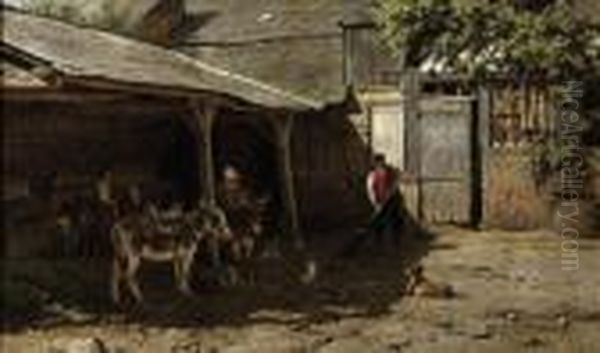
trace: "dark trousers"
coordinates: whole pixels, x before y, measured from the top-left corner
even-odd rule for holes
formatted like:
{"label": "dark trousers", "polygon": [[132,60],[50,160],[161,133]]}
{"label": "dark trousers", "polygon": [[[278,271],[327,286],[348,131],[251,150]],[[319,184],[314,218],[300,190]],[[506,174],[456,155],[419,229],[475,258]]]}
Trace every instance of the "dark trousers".
{"label": "dark trousers", "polygon": [[380,210],[373,215],[370,219],[366,230],[356,234],[347,246],[343,249],[343,255],[351,255],[357,252],[358,249],[368,244],[375,245],[379,250],[390,249],[396,249],[400,243],[400,234],[403,224],[403,220],[401,216],[401,211],[402,199],[400,193],[396,193],[390,197]]}

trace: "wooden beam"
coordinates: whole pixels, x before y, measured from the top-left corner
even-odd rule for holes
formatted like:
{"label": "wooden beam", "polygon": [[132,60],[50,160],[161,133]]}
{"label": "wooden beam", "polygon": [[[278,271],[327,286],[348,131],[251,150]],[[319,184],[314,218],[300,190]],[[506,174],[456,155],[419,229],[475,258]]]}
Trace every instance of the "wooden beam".
{"label": "wooden beam", "polygon": [[106,90],[163,97],[164,98],[180,98],[215,102],[221,106],[226,106],[241,111],[253,112],[267,110],[274,111],[278,111],[286,108],[282,107],[266,107],[226,93],[189,88],[151,84],[124,82],[120,82],[106,78],[94,77],[77,77],[65,76],[63,79],[65,87],[80,88],[84,87],[89,89]]}
{"label": "wooden beam", "polygon": [[200,148],[199,155],[203,156],[201,164],[200,162],[201,169],[199,174],[203,176],[202,180],[203,200],[213,205],[216,204],[216,192],[214,156],[213,153],[213,130],[214,122],[217,116],[218,110],[217,105],[210,101],[193,101],[192,105],[196,124],[202,143],[199,147]]}
{"label": "wooden beam", "polygon": [[286,213],[286,230],[292,234],[296,246],[300,248],[304,247],[304,240],[301,235],[298,216],[297,201],[295,193],[294,181],[291,152],[291,140],[294,118],[291,114],[282,119],[273,119],[274,124],[277,137],[277,152],[279,164],[279,169],[280,181],[279,186]]}
{"label": "wooden beam", "polygon": [[131,99],[131,96],[123,93],[111,92],[86,92],[82,91],[78,92],[72,91],[68,91],[53,87],[37,87],[33,88],[19,87],[4,87],[0,95],[1,99],[7,101],[24,102],[39,101],[58,102],[77,103],[100,102],[117,102]]}

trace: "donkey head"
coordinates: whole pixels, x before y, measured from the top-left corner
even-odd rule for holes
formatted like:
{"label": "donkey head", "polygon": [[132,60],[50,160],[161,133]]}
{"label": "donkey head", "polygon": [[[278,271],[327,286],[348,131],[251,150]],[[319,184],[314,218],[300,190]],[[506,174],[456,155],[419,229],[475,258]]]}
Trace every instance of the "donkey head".
{"label": "donkey head", "polygon": [[218,205],[201,202],[196,210],[192,211],[188,219],[192,222],[193,226],[197,233],[197,236],[201,238],[208,237],[220,240],[228,240],[232,238],[232,232],[224,212]]}

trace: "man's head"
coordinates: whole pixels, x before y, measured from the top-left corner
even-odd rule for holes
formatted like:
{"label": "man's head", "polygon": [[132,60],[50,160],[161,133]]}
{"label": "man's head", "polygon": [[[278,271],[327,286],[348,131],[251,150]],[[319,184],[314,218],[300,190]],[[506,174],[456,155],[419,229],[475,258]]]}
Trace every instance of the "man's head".
{"label": "man's head", "polygon": [[375,167],[381,167],[385,166],[386,162],[386,159],[384,154],[379,153],[374,155],[374,163]]}
{"label": "man's head", "polygon": [[227,190],[233,191],[237,190],[241,187],[242,181],[242,176],[238,169],[231,165],[227,165],[223,171],[223,179],[224,185]]}

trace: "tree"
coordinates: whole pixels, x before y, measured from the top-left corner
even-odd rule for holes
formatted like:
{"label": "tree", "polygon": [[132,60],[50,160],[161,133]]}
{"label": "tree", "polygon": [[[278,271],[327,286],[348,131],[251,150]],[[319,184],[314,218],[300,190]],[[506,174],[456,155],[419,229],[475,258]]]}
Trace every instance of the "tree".
{"label": "tree", "polygon": [[519,79],[537,77],[567,78],[571,79],[598,74],[598,64],[600,60],[600,27],[578,15],[566,0],[547,0],[541,1],[515,0],[377,0],[375,8],[376,19],[381,26],[383,39],[396,51],[402,50],[407,65],[416,66],[433,57],[446,71],[466,73],[475,77],[495,75],[513,75]]}

